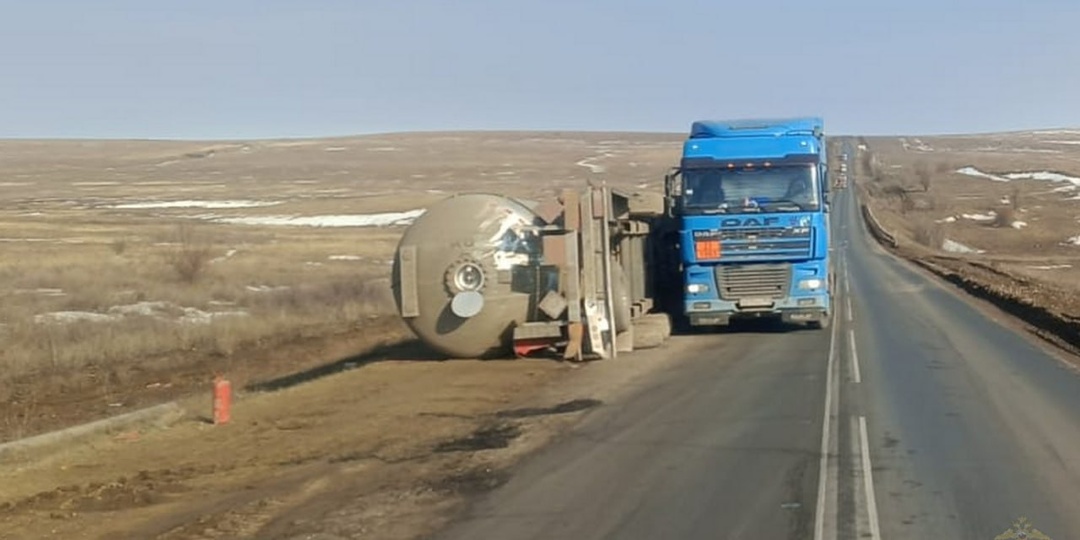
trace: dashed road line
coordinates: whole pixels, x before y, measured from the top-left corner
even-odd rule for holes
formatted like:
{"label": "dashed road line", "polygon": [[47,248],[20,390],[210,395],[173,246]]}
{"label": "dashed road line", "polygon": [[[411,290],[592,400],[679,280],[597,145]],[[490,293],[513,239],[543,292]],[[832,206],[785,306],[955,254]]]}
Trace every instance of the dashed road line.
{"label": "dashed road line", "polygon": [[861,376],[860,367],[857,354],[854,331],[853,329],[849,329],[849,340],[854,383],[861,383]]}
{"label": "dashed road line", "polygon": [[861,442],[861,458],[868,518],[870,529],[871,540],[880,540],[881,536],[872,476],[872,467],[870,459],[867,426],[865,416],[859,416],[859,427]]}

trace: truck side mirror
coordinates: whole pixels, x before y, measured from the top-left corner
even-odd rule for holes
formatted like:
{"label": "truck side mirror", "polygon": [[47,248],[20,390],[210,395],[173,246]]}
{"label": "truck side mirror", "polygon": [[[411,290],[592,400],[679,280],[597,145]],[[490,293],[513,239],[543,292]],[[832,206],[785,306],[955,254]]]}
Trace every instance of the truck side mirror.
{"label": "truck side mirror", "polygon": [[679,196],[682,190],[678,180],[680,172],[679,168],[673,168],[665,175],[664,184],[664,190],[667,214],[669,216],[674,215],[678,205]]}

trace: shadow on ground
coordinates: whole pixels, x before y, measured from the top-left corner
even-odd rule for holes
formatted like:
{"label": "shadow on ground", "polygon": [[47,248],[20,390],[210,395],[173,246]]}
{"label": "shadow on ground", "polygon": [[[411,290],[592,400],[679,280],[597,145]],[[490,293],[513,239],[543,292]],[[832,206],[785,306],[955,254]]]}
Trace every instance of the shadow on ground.
{"label": "shadow on ground", "polygon": [[284,389],[377,362],[391,360],[422,361],[447,361],[446,357],[432,350],[416,339],[408,339],[403,341],[379,346],[367,352],[351,356],[305,370],[269,380],[254,382],[244,387],[245,392],[271,392]]}
{"label": "shadow on ground", "polygon": [[677,329],[673,329],[673,335],[698,335],[717,334],[721,335],[742,334],[783,334],[791,332],[821,331],[804,324],[789,323],[773,318],[762,318],[758,319],[739,319],[731,321],[727,326],[691,327],[687,326]]}

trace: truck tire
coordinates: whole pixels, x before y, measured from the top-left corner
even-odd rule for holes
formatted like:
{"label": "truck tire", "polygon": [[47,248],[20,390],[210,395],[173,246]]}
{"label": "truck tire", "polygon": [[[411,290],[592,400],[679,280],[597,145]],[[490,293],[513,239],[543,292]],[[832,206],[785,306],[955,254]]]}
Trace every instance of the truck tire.
{"label": "truck tire", "polygon": [[814,329],[825,329],[829,327],[831,320],[831,312],[830,314],[826,314],[826,316],[818,320],[814,321],[810,321],[808,324],[809,328]]}
{"label": "truck tire", "polygon": [[645,324],[635,323],[633,327],[633,350],[656,348],[663,344],[665,338],[662,326],[655,324]]}

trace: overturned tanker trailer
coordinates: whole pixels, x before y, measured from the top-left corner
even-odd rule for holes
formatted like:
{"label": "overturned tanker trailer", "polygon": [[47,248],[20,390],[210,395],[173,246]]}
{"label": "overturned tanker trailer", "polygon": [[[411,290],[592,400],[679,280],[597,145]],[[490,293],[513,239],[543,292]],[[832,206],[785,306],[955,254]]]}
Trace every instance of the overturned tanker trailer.
{"label": "overturned tanker trailer", "polygon": [[569,360],[615,357],[618,353],[660,345],[672,331],[666,314],[653,313],[654,286],[652,232],[665,209],[660,194],[621,192],[612,188],[590,186],[582,190],[565,190],[557,201],[531,205],[501,195],[474,193],[452,196],[433,205],[404,232],[395,254],[392,281],[399,315],[425,344],[451,357],[468,358],[553,354]]}

